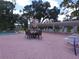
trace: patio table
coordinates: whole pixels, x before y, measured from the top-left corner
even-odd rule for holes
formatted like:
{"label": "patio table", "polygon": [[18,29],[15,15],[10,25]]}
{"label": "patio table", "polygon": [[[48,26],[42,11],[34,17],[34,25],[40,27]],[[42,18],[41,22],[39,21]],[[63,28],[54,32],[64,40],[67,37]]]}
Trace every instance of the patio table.
{"label": "patio table", "polygon": [[76,56],[77,54],[76,48],[77,48],[79,44],[79,37],[76,35],[72,35],[67,38],[65,38],[66,41],[74,47],[74,52]]}
{"label": "patio table", "polygon": [[38,34],[38,31],[30,31],[31,38],[36,38]]}

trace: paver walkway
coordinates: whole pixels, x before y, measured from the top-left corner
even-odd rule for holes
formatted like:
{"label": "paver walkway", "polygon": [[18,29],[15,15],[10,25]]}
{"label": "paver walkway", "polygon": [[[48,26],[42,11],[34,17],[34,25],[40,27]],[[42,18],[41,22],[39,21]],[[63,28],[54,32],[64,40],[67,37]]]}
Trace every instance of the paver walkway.
{"label": "paver walkway", "polygon": [[42,40],[38,40],[32,39],[34,40],[25,39],[24,34],[25,33],[19,33],[21,34],[17,34],[13,35],[15,34],[11,35],[1,35],[0,38],[0,59],[79,59],[79,52],[77,52],[78,54],[76,57],[74,54],[72,46],[70,49],[66,44],[65,45],[64,38],[68,36],[69,35],[57,34],[53,33],[55,34],[51,33],[43,33],[43,37]]}

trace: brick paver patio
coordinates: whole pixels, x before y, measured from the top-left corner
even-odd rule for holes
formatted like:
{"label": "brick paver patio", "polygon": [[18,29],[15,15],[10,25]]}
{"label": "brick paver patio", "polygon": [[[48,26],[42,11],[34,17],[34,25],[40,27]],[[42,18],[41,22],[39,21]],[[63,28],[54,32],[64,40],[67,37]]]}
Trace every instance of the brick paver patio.
{"label": "brick paver patio", "polygon": [[76,57],[74,54],[73,47],[69,48],[70,47],[66,45],[64,41],[64,38],[68,36],[69,35],[57,34],[53,33],[55,34],[51,33],[43,33],[43,37],[42,40],[38,40],[34,39],[33,40],[25,39],[24,34],[25,33],[19,33],[21,34],[17,34],[13,35],[15,34],[11,35],[1,35],[0,38],[0,59],[79,59],[79,58],[79,52],[76,53],[78,54]]}

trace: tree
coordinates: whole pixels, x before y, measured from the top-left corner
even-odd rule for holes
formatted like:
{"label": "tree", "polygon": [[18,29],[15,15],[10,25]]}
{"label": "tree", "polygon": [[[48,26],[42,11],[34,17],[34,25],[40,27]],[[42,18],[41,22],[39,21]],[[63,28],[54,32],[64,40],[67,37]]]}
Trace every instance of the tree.
{"label": "tree", "polygon": [[[40,1],[40,0],[39,1],[32,1],[32,4],[31,5],[27,5],[24,7],[24,9],[26,12],[27,15],[26,17],[29,17],[29,18],[32,17],[38,19],[38,21],[40,22],[41,18],[44,18],[44,16],[46,15],[45,13],[46,13],[46,10],[48,9],[48,7],[50,7],[50,5],[49,2],[45,2],[43,3],[43,1]],[[29,16],[30,16],[30,17]]]}
{"label": "tree", "polygon": [[0,1],[0,12],[3,11],[4,12],[5,10],[5,13],[8,13],[12,11],[15,7],[16,6],[12,4],[14,3],[7,1]]}
{"label": "tree", "polygon": [[0,30],[2,31],[3,30],[8,30],[6,29],[10,28],[14,27],[14,25],[15,20],[13,20],[13,10],[15,7],[16,6],[12,3],[8,1],[0,1],[0,17],[1,15],[0,20],[0,28],[1,26]]}
{"label": "tree", "polygon": [[60,7],[65,7],[65,9],[68,8],[72,8],[76,10],[73,10],[73,13],[72,11],[71,16],[79,18],[79,11],[78,13],[79,9],[79,0],[63,0],[63,1],[60,5]]}
{"label": "tree", "polygon": [[38,19],[39,22],[41,22],[41,19],[42,17],[44,22],[45,18],[54,19],[55,22],[59,20],[57,20],[58,17],[58,13],[59,15],[60,11],[57,7],[55,7],[51,9],[49,9],[50,7],[50,3],[48,1],[44,2],[41,0],[42,1],[38,0],[39,1],[34,0],[34,2],[33,0],[31,5],[26,5],[24,8],[24,9],[26,12],[27,16],[25,17],[30,16],[29,18],[32,17]]}
{"label": "tree", "polygon": [[[26,11],[26,17],[29,18],[33,16],[33,14],[32,5],[26,5],[23,10]],[[25,15],[25,14],[24,13],[24,15]]]}
{"label": "tree", "polygon": [[28,15],[25,13],[19,18],[19,19],[19,22],[22,26],[25,31],[26,31],[27,28],[28,30],[28,19],[27,18],[29,17],[24,17]]}
{"label": "tree", "polygon": [[55,19],[52,21],[57,22],[58,20],[57,21],[58,16],[59,12],[60,14],[60,9],[59,9],[55,6],[54,8],[49,10],[49,19]]}

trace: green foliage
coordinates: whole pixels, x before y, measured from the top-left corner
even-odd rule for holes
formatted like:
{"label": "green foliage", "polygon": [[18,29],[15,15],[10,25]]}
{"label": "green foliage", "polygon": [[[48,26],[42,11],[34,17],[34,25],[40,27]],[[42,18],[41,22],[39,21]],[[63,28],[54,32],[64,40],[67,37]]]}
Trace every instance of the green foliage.
{"label": "green foliage", "polygon": [[25,32],[27,28],[28,30],[28,20],[22,17],[24,17],[28,14],[23,14],[19,19],[18,21],[21,25],[24,31],[25,29]]}
{"label": "green foliage", "polygon": [[73,17],[77,17],[78,19],[79,15],[79,0],[63,0],[63,1],[60,5],[60,7],[70,8],[77,9],[75,10],[71,13],[72,18]]}
{"label": "green foliage", "polygon": [[72,27],[70,26],[67,27],[67,32],[71,32]]}
{"label": "green foliage", "polygon": [[6,1],[0,1],[0,31],[7,30],[13,30],[15,26],[14,27],[15,20],[12,18],[14,18],[12,12],[13,14],[13,9],[15,8],[15,4],[14,6],[13,3]]}
{"label": "green foliage", "polygon": [[72,12],[73,17],[74,16],[77,16],[78,18],[79,14],[79,10],[76,10]]}
{"label": "green foliage", "polygon": [[73,6],[74,5],[74,1],[72,0],[63,0],[63,2],[61,2],[60,7],[68,7],[66,8]]}
{"label": "green foliage", "polygon": [[12,5],[14,4],[8,1],[0,1],[0,13],[3,13],[5,10],[5,14],[6,12],[10,12],[11,9],[12,11],[15,7],[15,5]]}
{"label": "green foliage", "polygon": [[55,19],[52,21],[57,22],[58,20],[57,21],[58,16],[59,12],[60,14],[60,9],[59,9],[55,6],[54,8],[49,10],[49,18],[51,19]]}
{"label": "green foliage", "polygon": [[44,21],[45,18],[50,18],[48,19],[53,18],[55,22],[56,21],[57,21],[58,14],[60,13],[60,10],[56,7],[52,9],[49,9],[50,5],[51,4],[47,1],[45,2],[38,0],[39,1],[34,0],[34,2],[33,0],[31,5],[27,5],[24,7],[24,11],[26,11],[27,16],[25,17],[29,16],[29,18],[32,17],[36,18],[37,19],[38,19],[39,23],[42,17]]}

